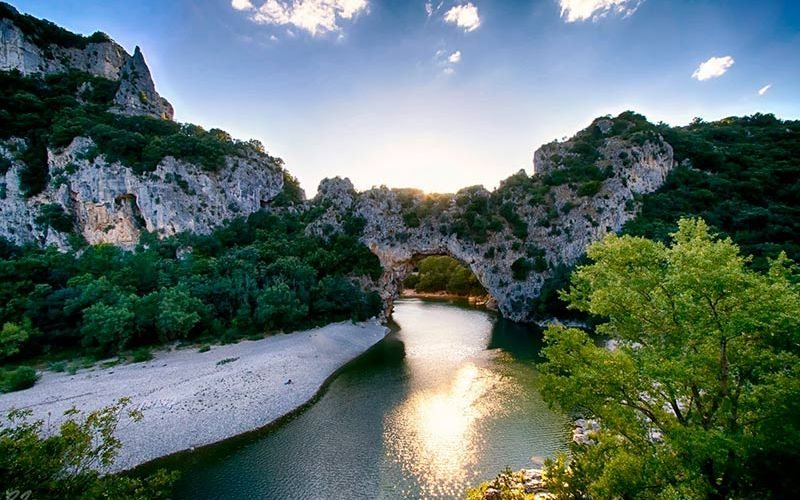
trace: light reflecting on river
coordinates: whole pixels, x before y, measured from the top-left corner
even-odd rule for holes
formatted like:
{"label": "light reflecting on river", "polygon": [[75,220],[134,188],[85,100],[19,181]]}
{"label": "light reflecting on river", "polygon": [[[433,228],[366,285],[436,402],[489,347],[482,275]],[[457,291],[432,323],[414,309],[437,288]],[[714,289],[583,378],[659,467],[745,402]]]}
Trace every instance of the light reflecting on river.
{"label": "light reflecting on river", "polygon": [[458,369],[452,382],[445,387],[423,390],[415,394],[387,416],[384,437],[387,447],[388,457],[401,465],[405,472],[417,478],[420,493],[425,496],[457,495],[461,488],[461,479],[474,477],[473,467],[478,460],[478,455],[484,444],[479,425],[482,419],[493,416],[490,407],[491,393],[502,381],[498,376],[471,363]]}
{"label": "light reflecting on river", "polygon": [[178,486],[177,498],[363,499],[390,498],[461,498],[467,486],[492,477],[505,467],[519,468],[532,465],[532,459],[551,455],[565,444],[564,419],[548,410],[539,397],[535,360],[541,336],[529,328],[500,320],[486,312],[445,303],[408,299],[397,302],[394,318],[400,328],[367,355],[338,375],[320,400],[297,417],[267,433],[167,461],[160,465],[182,469],[183,477]]}

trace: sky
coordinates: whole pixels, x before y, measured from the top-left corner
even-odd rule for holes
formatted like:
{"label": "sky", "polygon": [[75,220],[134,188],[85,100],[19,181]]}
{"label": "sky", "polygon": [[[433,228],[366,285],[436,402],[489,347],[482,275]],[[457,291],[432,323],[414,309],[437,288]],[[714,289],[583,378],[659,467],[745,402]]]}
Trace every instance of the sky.
{"label": "sky", "polygon": [[175,106],[177,120],[229,131],[236,138],[261,140],[271,154],[281,157],[309,195],[313,195],[321,179],[337,175],[350,178],[358,190],[380,185],[420,188],[428,192],[449,192],[480,183],[490,189],[521,168],[532,174],[532,154],[540,145],[575,134],[598,116],[634,110],[653,120],[681,126],[697,116],[709,120],[764,111],[788,119],[800,118],[800,0],[169,0],[10,0],[21,11],[48,19],[77,33],[107,32],[130,52],[140,45],[160,93]]}

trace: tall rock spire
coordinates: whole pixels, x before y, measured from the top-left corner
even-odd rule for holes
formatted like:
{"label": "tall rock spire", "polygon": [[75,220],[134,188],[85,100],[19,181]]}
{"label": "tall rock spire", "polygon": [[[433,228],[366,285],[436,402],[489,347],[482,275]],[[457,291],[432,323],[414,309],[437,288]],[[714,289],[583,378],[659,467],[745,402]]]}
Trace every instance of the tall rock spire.
{"label": "tall rock spire", "polygon": [[121,69],[119,79],[120,85],[114,100],[112,111],[128,115],[148,115],[169,120],[173,120],[174,110],[170,103],[159,95],[155,88],[150,72],[139,47],[137,46],[132,57],[128,59]]}

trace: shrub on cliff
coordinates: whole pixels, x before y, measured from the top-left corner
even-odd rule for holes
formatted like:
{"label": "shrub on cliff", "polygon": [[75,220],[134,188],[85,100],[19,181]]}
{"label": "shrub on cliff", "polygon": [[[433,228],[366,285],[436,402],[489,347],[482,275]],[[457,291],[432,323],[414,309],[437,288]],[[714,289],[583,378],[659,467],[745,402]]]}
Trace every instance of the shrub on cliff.
{"label": "shrub on cliff", "polygon": [[0,18],[10,20],[40,48],[47,50],[49,45],[54,44],[62,47],[73,48],[84,48],[90,43],[99,43],[111,41],[110,37],[106,34],[98,31],[87,37],[73,33],[45,19],[39,19],[30,15],[19,13],[15,8],[4,2],[0,2]]}

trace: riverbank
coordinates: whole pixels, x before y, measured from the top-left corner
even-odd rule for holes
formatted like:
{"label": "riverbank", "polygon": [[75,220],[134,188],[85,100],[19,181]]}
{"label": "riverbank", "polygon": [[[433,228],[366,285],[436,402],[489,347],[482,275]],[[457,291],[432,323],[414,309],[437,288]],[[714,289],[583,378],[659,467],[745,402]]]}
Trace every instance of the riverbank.
{"label": "riverbank", "polygon": [[443,291],[439,292],[421,292],[411,289],[404,289],[401,293],[402,298],[438,299],[449,300],[466,300],[470,305],[487,307],[489,309],[496,310],[496,303],[489,295],[473,296],[467,296],[451,294]]}
{"label": "riverbank", "polygon": [[300,407],[315,396],[327,379],[341,367],[383,339],[389,329],[375,320],[358,324],[338,323],[315,329],[230,345],[214,346],[208,351],[187,350],[158,352],[151,361],[103,369],[83,370],[73,374],[45,372],[35,386],[23,391],[0,395],[0,414],[4,415],[10,408],[30,409],[36,418],[57,426],[64,411],[74,407],[82,411],[90,411],[107,405],[122,397],[129,397],[135,407],[142,411],[144,419],[139,423],[122,422],[117,434],[123,445],[112,471],[126,470],[160,457],[210,444],[263,427]]}

